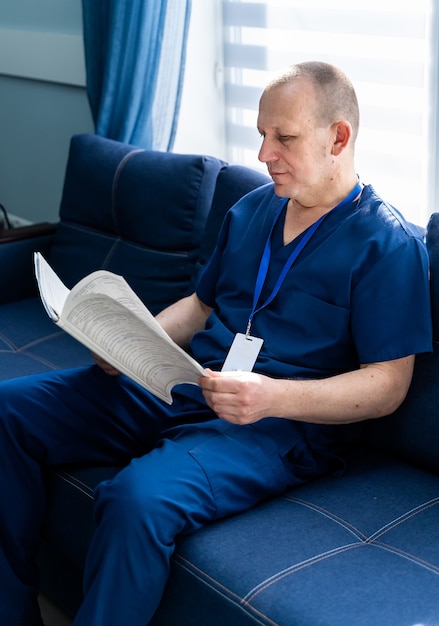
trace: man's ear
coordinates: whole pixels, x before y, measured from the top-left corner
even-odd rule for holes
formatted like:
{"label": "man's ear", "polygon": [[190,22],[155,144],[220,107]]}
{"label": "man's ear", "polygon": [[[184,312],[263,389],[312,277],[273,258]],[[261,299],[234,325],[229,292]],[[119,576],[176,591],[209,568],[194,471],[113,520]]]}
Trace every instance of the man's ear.
{"label": "man's ear", "polygon": [[334,123],[335,131],[335,138],[332,149],[332,154],[336,156],[340,154],[348,145],[352,136],[352,129],[350,124],[346,121],[340,121]]}

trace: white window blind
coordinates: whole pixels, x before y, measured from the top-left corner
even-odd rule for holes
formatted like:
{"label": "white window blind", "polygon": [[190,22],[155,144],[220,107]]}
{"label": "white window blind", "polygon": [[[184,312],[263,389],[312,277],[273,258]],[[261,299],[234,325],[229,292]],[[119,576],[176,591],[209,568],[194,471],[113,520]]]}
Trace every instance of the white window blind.
{"label": "white window blind", "polygon": [[437,69],[431,60],[436,56],[433,24],[435,7],[432,0],[333,0],[329,3],[325,0],[223,0],[224,63],[228,161],[256,167],[260,139],[256,130],[257,107],[261,91],[273,74],[293,63],[308,60],[323,60],[334,64],[344,70],[354,83],[360,103],[361,122],[356,154],[357,170],[363,182],[372,183],[378,192],[413,221],[424,225],[432,209],[433,186],[431,176],[435,145],[435,105],[431,79]]}

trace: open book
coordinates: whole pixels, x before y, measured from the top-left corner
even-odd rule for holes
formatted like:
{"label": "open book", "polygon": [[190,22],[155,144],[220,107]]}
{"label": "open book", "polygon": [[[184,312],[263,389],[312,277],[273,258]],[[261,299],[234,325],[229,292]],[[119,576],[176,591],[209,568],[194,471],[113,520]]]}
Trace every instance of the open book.
{"label": "open book", "polygon": [[107,271],[97,271],[84,278],[70,291],[62,282],[41,254],[37,252],[34,256],[35,272],[42,302],[49,316],[54,322],[96,354],[168,404],[172,403],[171,389],[177,384],[186,383],[196,384],[201,375],[207,375],[204,369],[171,339],[122,277]]}

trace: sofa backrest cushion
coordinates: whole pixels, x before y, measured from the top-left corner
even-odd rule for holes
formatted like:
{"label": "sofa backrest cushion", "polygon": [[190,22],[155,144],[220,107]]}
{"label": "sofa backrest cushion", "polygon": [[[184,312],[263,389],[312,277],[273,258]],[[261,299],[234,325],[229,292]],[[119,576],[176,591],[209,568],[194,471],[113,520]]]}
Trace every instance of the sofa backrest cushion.
{"label": "sofa backrest cushion", "polygon": [[50,255],[50,262],[69,288],[84,276],[97,269],[106,269],[124,276],[136,292],[147,304],[154,314],[186,293],[196,264],[207,218],[212,203],[217,175],[224,164],[222,160],[200,155],[181,155],[144,150],[94,135],[78,135],[72,138],[65,178],[58,229]]}
{"label": "sofa backrest cushion", "polygon": [[439,213],[433,213],[427,227],[426,242],[430,260],[430,281],[434,342],[433,353],[417,356],[413,379],[407,397],[397,411],[390,416],[369,422],[365,431],[369,442],[439,474],[439,281]]}
{"label": "sofa backrest cushion", "polygon": [[240,165],[225,165],[218,174],[214,196],[211,209],[205,226],[196,269],[190,286],[189,291],[195,290],[198,273],[212,253],[216,242],[219,231],[226,213],[239,199],[256,188],[271,182],[271,178],[259,171]]}

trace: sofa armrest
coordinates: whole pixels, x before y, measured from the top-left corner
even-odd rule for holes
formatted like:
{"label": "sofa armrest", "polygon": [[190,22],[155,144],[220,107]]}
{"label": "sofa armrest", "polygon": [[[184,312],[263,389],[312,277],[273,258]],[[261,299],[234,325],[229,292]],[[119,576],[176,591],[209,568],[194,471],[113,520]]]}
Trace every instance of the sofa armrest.
{"label": "sofa armrest", "polygon": [[2,269],[0,273],[0,304],[14,301],[35,295],[37,292],[33,266],[33,252],[39,251],[44,255],[48,254],[57,228],[56,224],[46,223],[41,223],[1,231],[0,236],[0,265]]}
{"label": "sofa armrest", "polygon": [[9,229],[0,230],[0,245],[3,244],[25,239],[50,235],[55,233],[57,226],[55,223],[42,222]]}

